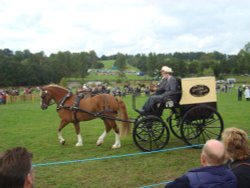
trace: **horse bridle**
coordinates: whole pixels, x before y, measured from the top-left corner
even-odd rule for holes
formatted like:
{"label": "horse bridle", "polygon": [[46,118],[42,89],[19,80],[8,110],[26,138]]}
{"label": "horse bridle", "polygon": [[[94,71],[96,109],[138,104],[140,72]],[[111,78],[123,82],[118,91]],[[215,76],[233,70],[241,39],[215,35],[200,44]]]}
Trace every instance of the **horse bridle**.
{"label": "horse bridle", "polygon": [[[47,90],[42,90],[41,97],[42,101],[41,102],[41,108],[44,110],[48,108],[50,106],[56,103],[54,101],[53,103],[51,99],[52,99],[52,98],[48,92]],[[45,102],[46,97],[50,96],[48,97],[50,97],[49,101],[50,99],[50,102],[49,103]]]}

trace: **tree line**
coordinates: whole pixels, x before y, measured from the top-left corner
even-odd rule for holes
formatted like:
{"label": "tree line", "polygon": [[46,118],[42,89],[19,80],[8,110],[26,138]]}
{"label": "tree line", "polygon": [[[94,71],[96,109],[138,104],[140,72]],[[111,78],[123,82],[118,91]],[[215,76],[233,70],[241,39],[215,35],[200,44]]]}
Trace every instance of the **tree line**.
{"label": "tree line", "polygon": [[60,52],[47,56],[42,52],[36,53],[32,53],[28,50],[14,52],[8,49],[0,50],[0,86],[27,86],[44,85],[50,83],[59,83],[63,77],[80,77],[84,78],[87,74],[87,70],[92,67],[95,68],[99,66],[98,62],[98,58],[95,52],[93,51],[88,52],[72,53],[68,51],[64,52]]}
{"label": "tree line", "polygon": [[0,87],[13,86],[32,86],[43,85],[51,83],[59,83],[61,79],[66,77],[85,78],[88,74],[88,69],[103,68],[102,60],[115,60],[114,64],[122,74],[126,67],[126,65],[129,64],[137,68],[141,71],[153,77],[159,73],[161,66],[166,65],[170,67],[174,70],[176,76],[181,77],[207,76],[214,75],[219,79],[222,78],[224,74],[233,74],[238,75],[250,73],[250,47],[249,43],[236,55],[228,55],[215,51],[210,53],[200,52],[179,52],[164,54],[157,54],[155,53],[131,55],[119,53],[109,56],[104,55],[100,57],[96,55],[95,51],[74,53],[68,52],[70,51],[54,53],[48,56],[45,55],[44,52],[32,53],[28,50],[14,52],[9,49],[0,49]]}

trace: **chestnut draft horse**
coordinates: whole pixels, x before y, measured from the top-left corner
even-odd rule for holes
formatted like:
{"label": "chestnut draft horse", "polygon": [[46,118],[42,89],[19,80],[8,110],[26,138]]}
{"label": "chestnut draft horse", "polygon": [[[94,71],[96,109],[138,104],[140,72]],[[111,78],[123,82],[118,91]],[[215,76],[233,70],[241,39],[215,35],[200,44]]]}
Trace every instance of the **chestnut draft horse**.
{"label": "chestnut draft horse", "polygon": [[[62,135],[62,129],[68,124],[73,122],[77,136],[77,141],[76,146],[82,146],[83,144],[82,137],[80,133],[80,129],[79,122],[84,121],[92,120],[96,118],[101,117],[104,122],[105,126],[105,130],[102,134],[98,139],[96,145],[98,146],[102,144],[108,132],[113,129],[115,133],[115,142],[111,148],[121,148],[120,135],[128,135],[130,128],[130,124],[128,120],[128,116],[125,104],[120,98],[116,98],[112,95],[108,94],[101,94],[91,97],[81,98],[80,100],[79,96],[73,94],[66,89],[58,85],[48,85],[41,88],[41,107],[44,111],[47,107],[53,103],[51,103],[52,99],[57,105],[57,111],[61,121],[57,131],[59,140],[62,145],[65,144],[65,140]],[[118,120],[115,118],[120,118],[122,124],[120,132],[115,120]]]}

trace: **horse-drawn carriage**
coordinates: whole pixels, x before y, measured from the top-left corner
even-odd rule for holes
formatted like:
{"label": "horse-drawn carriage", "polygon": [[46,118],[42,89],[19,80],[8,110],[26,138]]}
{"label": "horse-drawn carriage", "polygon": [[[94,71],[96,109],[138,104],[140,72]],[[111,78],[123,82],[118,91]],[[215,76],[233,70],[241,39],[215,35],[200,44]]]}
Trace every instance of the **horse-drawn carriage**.
{"label": "horse-drawn carriage", "polygon": [[[53,99],[57,105],[57,111],[61,120],[58,130],[58,137],[61,144],[65,143],[61,130],[69,123],[73,123],[77,134],[77,141],[76,146],[83,145],[80,130],[79,122],[91,120],[97,118],[101,118],[104,122],[106,129],[98,139],[96,144],[101,146],[108,132],[112,129],[115,131],[115,142],[111,148],[117,148],[121,147],[119,131],[115,121],[121,121],[123,124],[122,128],[127,131],[129,130],[129,122],[134,124],[132,135],[135,145],[143,151],[150,151],[163,149],[167,144],[169,140],[170,134],[169,128],[174,135],[189,145],[199,145],[204,143],[209,139],[219,139],[223,130],[223,121],[217,109],[215,82],[215,77],[200,77],[198,78],[190,78],[180,79],[179,90],[170,100],[168,98],[160,104],[156,104],[155,110],[152,113],[145,115],[140,114],[136,119],[129,119],[127,113],[125,104],[122,100],[108,94],[101,94],[93,97],[89,97],[82,99],[68,91],[68,90],[59,86],[49,85],[41,88],[42,92],[41,97],[42,98],[41,107],[45,110],[51,103]],[[171,112],[164,122],[162,115],[165,109],[167,109]],[[134,96],[133,105],[135,111],[135,96]]]}
{"label": "horse-drawn carriage", "polygon": [[[219,139],[223,130],[223,121],[220,115],[217,111],[216,86],[214,77],[200,77],[198,78],[186,78],[179,80],[179,90],[171,100],[167,98],[161,103],[156,105],[154,112],[145,116],[141,114],[135,121],[133,131],[133,140],[137,147],[144,151],[149,151],[163,149],[169,141],[170,133],[169,128],[176,137],[182,140],[188,145],[194,145],[199,146],[205,143],[209,139]],[[165,108],[169,109],[170,113],[165,122],[161,116]]]}

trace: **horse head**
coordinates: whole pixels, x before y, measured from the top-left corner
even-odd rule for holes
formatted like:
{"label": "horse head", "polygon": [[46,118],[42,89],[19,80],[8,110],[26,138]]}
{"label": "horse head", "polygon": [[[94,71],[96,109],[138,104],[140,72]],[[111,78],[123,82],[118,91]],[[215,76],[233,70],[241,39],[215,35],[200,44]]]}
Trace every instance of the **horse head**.
{"label": "horse head", "polygon": [[[40,88],[41,92],[41,108],[44,110],[48,108],[48,106],[49,106],[55,103],[58,105],[60,104],[65,97],[69,94],[69,90],[61,86],[55,84],[51,84],[47,86],[45,86]],[[52,104],[52,100],[54,101]]]}
{"label": "horse head", "polygon": [[52,101],[52,97],[48,90],[44,89],[46,88],[41,88],[41,93],[40,98],[41,96],[41,102],[40,106],[42,110],[46,110],[48,107],[49,106],[53,103],[50,102]]}

